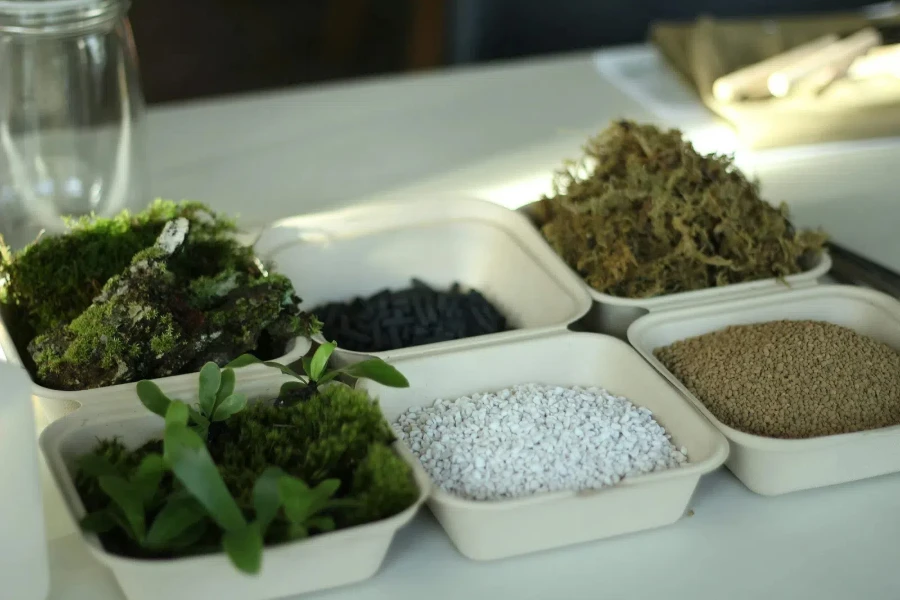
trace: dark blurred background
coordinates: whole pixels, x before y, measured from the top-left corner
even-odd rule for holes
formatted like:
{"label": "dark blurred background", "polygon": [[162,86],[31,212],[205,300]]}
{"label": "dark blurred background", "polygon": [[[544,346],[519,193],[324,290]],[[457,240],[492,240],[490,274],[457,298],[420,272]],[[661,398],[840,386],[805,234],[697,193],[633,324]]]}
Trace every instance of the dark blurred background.
{"label": "dark blurred background", "polygon": [[870,0],[283,0],[134,0],[131,15],[147,101],[157,103],[392,73],[444,68],[451,66],[578,50],[643,41],[650,23],[657,20],[690,20],[701,14],[723,17],[780,15],[844,10],[870,4]]}

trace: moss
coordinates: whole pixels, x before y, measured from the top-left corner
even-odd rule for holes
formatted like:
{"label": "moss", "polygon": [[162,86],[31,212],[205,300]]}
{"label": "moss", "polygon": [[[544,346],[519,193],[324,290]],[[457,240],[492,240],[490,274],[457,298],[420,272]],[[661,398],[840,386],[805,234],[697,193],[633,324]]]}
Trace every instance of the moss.
{"label": "moss", "polygon": [[653,126],[620,121],[587,143],[581,160],[569,163],[555,177],[553,194],[541,202],[542,232],[560,256],[596,290],[619,297],[647,297],[799,273],[803,256],[821,252],[827,236],[821,233],[795,230],[789,221],[786,206],[774,207],[760,198],[758,186],[738,171],[730,158],[718,155],[702,156],[676,130],[662,131]]}
{"label": "moss", "polygon": [[234,222],[213,213],[202,203],[157,200],[145,211],[134,215],[126,211],[112,218],[85,217],[67,220],[67,234],[43,237],[18,252],[7,255],[0,263],[0,274],[6,278],[5,301],[19,308],[30,327],[39,334],[75,318],[88,307],[109,279],[126,268],[137,253],[153,244],[166,222],[179,217],[189,218],[197,231],[198,237],[211,238],[237,230]]}
{"label": "moss", "polygon": [[395,438],[379,409],[366,393],[342,385],[326,386],[309,400],[292,406],[281,407],[265,402],[259,402],[228,420],[228,433],[211,446],[211,450],[230,489],[243,504],[249,504],[252,485],[258,475],[269,465],[276,465],[313,486],[327,478],[335,477],[343,481],[338,495],[353,498],[366,492],[365,486],[353,484],[360,468],[367,472],[384,469],[405,473],[405,477],[360,476],[360,481],[390,481],[395,485],[372,497],[386,501],[368,507],[366,514],[371,520],[387,517],[409,505],[404,499],[417,492],[409,467],[389,449],[390,458],[382,456],[373,462],[366,459],[374,447],[388,448]]}
{"label": "moss", "polygon": [[410,484],[411,472],[409,466],[391,449],[384,445],[372,445],[364,459],[355,470],[349,496],[359,503],[357,507],[350,510],[340,519],[344,527],[365,523],[402,512],[412,504],[418,496],[418,489]]}
{"label": "moss", "polygon": [[110,277],[85,309],[68,323],[62,323],[34,337],[28,345],[41,384],[58,389],[81,390],[194,371],[210,360],[220,365],[246,352],[254,352],[262,358],[274,358],[283,353],[288,342],[299,335],[311,335],[318,330],[318,321],[302,312],[289,278],[263,270],[251,250],[228,237],[216,238],[233,227],[199,213],[169,222],[157,243],[135,253],[121,272]]}
{"label": "moss", "polygon": [[[259,401],[224,422],[226,428],[209,445],[209,451],[229,489],[248,518],[252,518],[252,488],[257,478],[267,466],[274,465],[314,486],[325,479],[335,477],[342,481],[336,497],[353,501],[332,511],[338,528],[368,523],[392,516],[406,509],[418,498],[419,492],[410,468],[390,447],[394,437],[379,408],[366,393],[341,385],[331,385],[320,390],[307,401],[291,406],[274,406],[271,402]],[[161,442],[153,441],[133,451],[128,451],[119,440],[102,440],[92,452],[102,455],[128,475],[132,474],[147,453],[162,453]],[[80,472],[76,474],[76,487],[87,508],[92,512],[105,508],[110,503],[94,479]],[[109,550],[128,555],[147,556],[114,531],[101,537]],[[158,497],[165,498],[177,490],[177,484],[168,474],[159,485]],[[267,535],[267,543],[276,543],[284,539],[283,533],[276,528]],[[212,538],[203,540],[203,548],[216,548],[219,540]]]}
{"label": "moss", "polygon": [[[131,473],[137,468],[144,453],[144,450],[131,451],[117,438],[100,440],[91,453],[103,457],[123,473]],[[98,485],[97,479],[86,475],[82,471],[77,471],[75,479],[75,483],[87,511],[92,512],[105,508],[108,504],[108,498]]]}

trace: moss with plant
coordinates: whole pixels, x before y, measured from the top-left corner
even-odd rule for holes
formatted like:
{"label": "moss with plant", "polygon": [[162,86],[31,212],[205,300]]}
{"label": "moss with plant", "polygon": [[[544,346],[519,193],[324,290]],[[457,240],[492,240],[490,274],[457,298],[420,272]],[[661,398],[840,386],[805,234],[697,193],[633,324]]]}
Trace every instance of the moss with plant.
{"label": "moss with plant", "polygon": [[790,223],[786,206],[772,206],[761,198],[757,184],[747,179],[727,156],[699,154],[678,130],[663,131],[653,126],[619,120],[594,139],[589,140],[579,161],[568,162],[554,179],[554,193],[542,199],[537,211],[544,235],[556,252],[596,290],[615,296],[641,298],[795,274],[803,269],[803,259],[821,252],[827,238],[822,232],[797,230]]}
{"label": "moss with plant", "polygon": [[57,389],[81,390],[195,371],[208,361],[221,365],[248,351],[271,357],[281,355],[294,337],[318,333],[320,325],[314,316],[301,312],[291,281],[257,260],[251,248],[235,240],[235,222],[217,215],[200,203],[158,201],[138,216],[125,213],[111,219],[85,218],[70,222],[68,234],[40,239],[16,254],[4,251],[0,271],[6,279],[5,300],[35,333],[26,346],[41,384]]}
{"label": "moss with plant", "polygon": [[[235,390],[235,370],[210,363],[201,369],[197,404],[193,406],[169,398],[150,381],[139,382],[138,394],[145,407],[166,419],[163,436],[131,450],[115,438],[100,440],[94,450],[77,461],[76,486],[87,512],[81,523],[84,530],[98,533],[107,551],[131,557],[168,558],[224,551],[241,572],[259,572],[264,548],[390,517],[412,506],[421,495],[410,468],[391,448],[395,436],[368,394],[333,380],[340,376],[369,377],[387,386],[406,387],[407,380],[388,364],[376,358],[341,370],[328,371],[326,366],[334,345],[325,343],[305,365],[302,374],[276,363],[266,363],[297,378],[283,385],[278,397],[250,403]],[[259,361],[245,355],[235,365]]]}

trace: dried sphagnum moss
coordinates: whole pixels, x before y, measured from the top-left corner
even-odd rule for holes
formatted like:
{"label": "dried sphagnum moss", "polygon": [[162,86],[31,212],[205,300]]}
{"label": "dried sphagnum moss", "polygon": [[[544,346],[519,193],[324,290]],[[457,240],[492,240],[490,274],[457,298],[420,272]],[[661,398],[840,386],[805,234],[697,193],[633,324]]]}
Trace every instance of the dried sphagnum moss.
{"label": "dried sphagnum moss", "polygon": [[662,131],[655,127],[620,120],[588,142],[581,160],[567,163],[554,180],[554,195],[543,198],[538,212],[544,235],[560,256],[584,277],[588,284],[598,291],[620,297],[643,298],[774,277],[779,278],[800,272],[802,256],[821,251],[827,238],[822,232],[796,231],[789,222],[786,206],[773,207],[760,198],[758,186],[737,170],[730,158],[718,155],[702,156],[676,130]]}

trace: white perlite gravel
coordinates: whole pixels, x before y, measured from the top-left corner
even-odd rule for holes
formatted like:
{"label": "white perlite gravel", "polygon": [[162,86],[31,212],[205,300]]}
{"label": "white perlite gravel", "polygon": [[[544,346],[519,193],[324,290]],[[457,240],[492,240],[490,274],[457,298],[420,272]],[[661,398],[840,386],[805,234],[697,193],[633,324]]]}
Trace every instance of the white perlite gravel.
{"label": "white perlite gravel", "polygon": [[664,428],[654,420],[650,411],[599,388],[563,387],[527,384],[489,393],[476,394],[454,400],[437,400],[432,407],[411,408],[398,417],[392,428],[419,459],[436,484],[449,493],[474,500],[492,500],[518,497],[549,491],[595,489],[616,484],[623,478],[680,466],[687,461],[686,448],[675,448]]}

